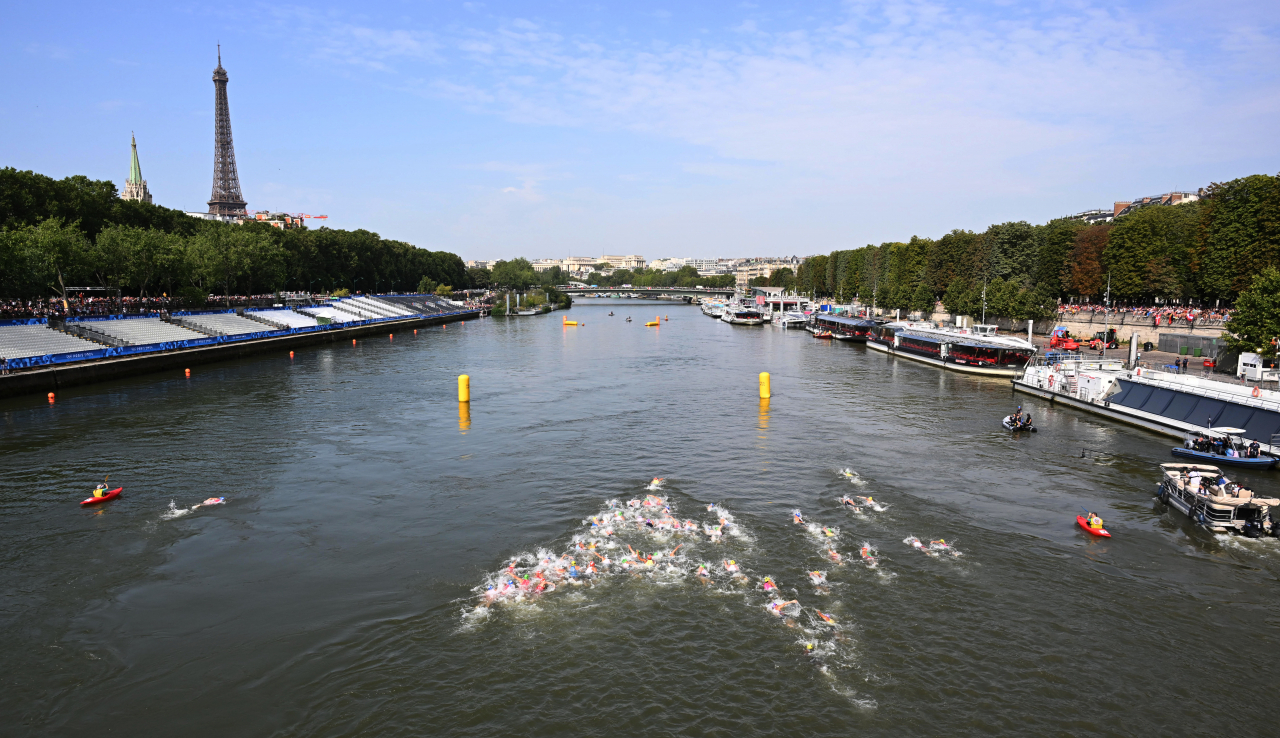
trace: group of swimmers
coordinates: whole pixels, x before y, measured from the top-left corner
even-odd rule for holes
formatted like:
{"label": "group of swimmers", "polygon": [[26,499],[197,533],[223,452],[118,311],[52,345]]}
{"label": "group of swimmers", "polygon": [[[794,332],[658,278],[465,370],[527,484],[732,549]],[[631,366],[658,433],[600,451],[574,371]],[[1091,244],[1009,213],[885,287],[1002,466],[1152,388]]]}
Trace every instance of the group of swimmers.
{"label": "group of swimmers", "polygon": [[[641,498],[626,501],[608,500],[605,510],[585,520],[587,531],[574,537],[567,552],[560,555],[546,552],[533,556],[527,554],[512,560],[504,570],[492,576],[481,592],[481,606],[530,600],[563,587],[590,583],[594,578],[608,574],[627,572],[634,574],[688,572],[686,558],[678,553],[687,543],[681,542],[667,550],[673,536],[689,536],[717,543],[727,534],[739,533],[733,517],[727,510],[715,503],[706,505],[706,510],[714,516],[711,521],[703,522],[675,517],[670,501],[659,493],[665,480],[656,477],[646,488],[650,493]],[[653,540],[655,550],[645,552],[619,540],[620,536],[637,533],[645,535]],[[746,582],[746,576],[734,559],[723,559],[724,570],[733,578]],[[699,563],[691,574],[707,583],[714,577],[707,563]]]}

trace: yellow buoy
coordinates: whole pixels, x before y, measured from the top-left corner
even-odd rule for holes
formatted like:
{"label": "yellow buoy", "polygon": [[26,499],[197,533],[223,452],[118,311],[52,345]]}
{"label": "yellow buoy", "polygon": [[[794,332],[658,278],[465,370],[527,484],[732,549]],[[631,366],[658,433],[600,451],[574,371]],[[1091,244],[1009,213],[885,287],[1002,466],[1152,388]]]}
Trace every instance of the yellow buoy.
{"label": "yellow buoy", "polygon": [[565,326],[578,326],[579,324],[578,322],[574,321],[567,321],[567,320],[563,322],[564,327]]}
{"label": "yellow buoy", "polygon": [[652,326],[660,326],[659,322],[655,321],[651,322],[647,322],[646,321],[645,326],[649,327]]}
{"label": "yellow buoy", "polygon": [[464,403],[469,403],[470,399],[470,376],[465,374],[458,377],[458,401]]}
{"label": "yellow buoy", "polygon": [[761,372],[759,375],[759,397],[762,399],[769,399],[771,395],[770,373],[766,372]]}

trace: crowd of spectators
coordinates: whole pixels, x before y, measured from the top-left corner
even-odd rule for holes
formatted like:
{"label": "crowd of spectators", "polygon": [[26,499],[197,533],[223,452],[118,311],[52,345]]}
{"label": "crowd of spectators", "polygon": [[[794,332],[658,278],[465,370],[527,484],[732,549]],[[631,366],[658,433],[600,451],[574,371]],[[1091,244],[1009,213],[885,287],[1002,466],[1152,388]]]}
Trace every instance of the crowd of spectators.
{"label": "crowd of spectators", "polygon": [[0,319],[21,319],[108,315],[123,312],[134,314],[159,313],[170,309],[170,297],[88,297],[78,296],[67,298],[64,305],[62,298],[50,298],[42,300],[22,300],[16,299],[0,300]]}
{"label": "crowd of spectators", "polygon": [[1064,304],[1059,306],[1058,312],[1061,317],[1085,314],[1106,314],[1124,318],[1124,323],[1139,323],[1149,319],[1153,325],[1220,325],[1230,317],[1231,310],[1223,308],[1208,309],[1185,306],[1113,306],[1109,308],[1100,304]]}

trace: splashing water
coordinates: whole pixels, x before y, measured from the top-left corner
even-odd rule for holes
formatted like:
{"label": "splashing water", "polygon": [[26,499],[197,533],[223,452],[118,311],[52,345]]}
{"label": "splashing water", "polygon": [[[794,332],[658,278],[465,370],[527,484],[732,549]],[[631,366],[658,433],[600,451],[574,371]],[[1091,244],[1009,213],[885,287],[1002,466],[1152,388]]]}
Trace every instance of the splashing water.
{"label": "splashing water", "polygon": [[177,507],[175,502],[171,499],[168,510],[161,514],[161,520],[172,520],[189,514],[196,508],[181,508]]}

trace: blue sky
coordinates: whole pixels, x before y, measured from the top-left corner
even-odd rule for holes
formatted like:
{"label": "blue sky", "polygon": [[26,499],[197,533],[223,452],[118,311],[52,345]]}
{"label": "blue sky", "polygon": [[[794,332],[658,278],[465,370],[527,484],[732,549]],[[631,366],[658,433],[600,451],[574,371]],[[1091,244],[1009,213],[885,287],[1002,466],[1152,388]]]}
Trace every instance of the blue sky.
{"label": "blue sky", "polygon": [[362,229],[473,259],[630,253],[659,256],[805,255],[1011,220],[1036,222],[1125,199],[1280,169],[1280,2],[1025,3],[840,2],[766,3],[393,2],[281,4],[230,2],[30,3],[8,7],[0,33],[0,164],[61,177],[79,173],[124,184],[130,131],[137,133],[144,176],[158,204],[202,211],[211,191],[214,44],[222,42],[241,183],[249,207],[328,214],[333,227]]}

